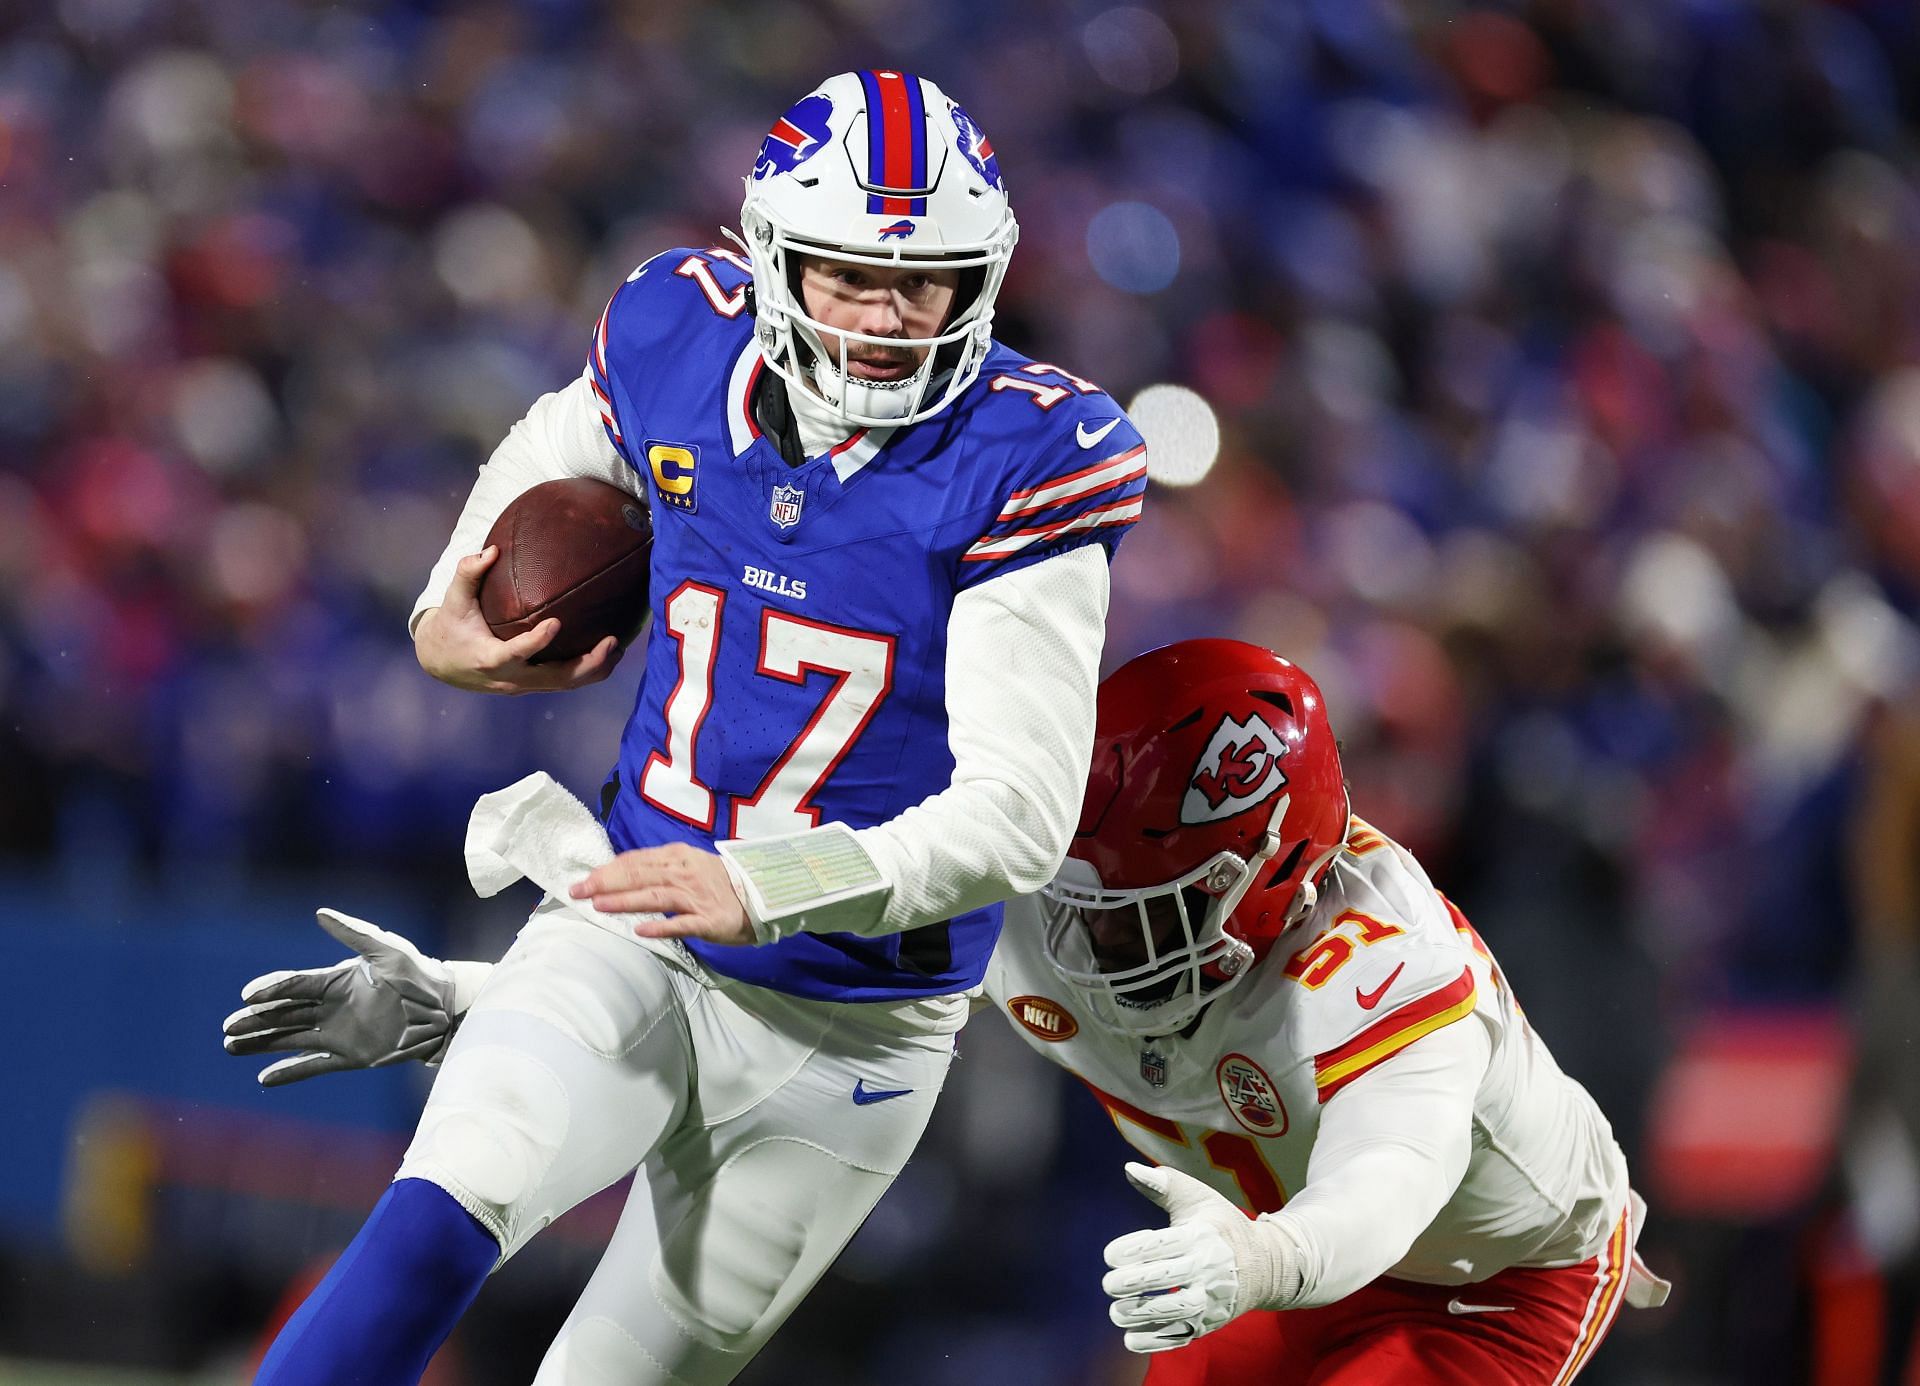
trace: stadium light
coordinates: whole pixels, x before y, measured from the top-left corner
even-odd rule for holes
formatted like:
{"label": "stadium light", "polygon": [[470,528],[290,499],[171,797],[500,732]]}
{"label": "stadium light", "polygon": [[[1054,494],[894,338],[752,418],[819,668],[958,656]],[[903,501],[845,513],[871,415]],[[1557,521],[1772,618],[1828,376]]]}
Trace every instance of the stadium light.
{"label": "stadium light", "polygon": [[1146,441],[1150,480],[1159,485],[1184,488],[1199,483],[1213,467],[1219,452],[1220,433],[1217,416],[1211,405],[1197,392],[1178,384],[1160,383],[1143,388],[1128,405],[1128,413]]}

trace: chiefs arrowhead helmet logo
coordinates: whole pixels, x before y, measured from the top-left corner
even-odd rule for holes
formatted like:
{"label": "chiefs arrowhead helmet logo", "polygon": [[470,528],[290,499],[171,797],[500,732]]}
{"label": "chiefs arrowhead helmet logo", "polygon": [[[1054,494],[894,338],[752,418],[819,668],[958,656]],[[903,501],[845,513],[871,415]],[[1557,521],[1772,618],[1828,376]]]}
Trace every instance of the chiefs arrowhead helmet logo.
{"label": "chiefs arrowhead helmet logo", "polygon": [[1180,821],[1183,826],[1222,820],[1246,811],[1276,795],[1288,782],[1281,762],[1288,748],[1285,742],[1256,711],[1242,721],[1228,715],[1218,724],[1193,770],[1182,803]]}

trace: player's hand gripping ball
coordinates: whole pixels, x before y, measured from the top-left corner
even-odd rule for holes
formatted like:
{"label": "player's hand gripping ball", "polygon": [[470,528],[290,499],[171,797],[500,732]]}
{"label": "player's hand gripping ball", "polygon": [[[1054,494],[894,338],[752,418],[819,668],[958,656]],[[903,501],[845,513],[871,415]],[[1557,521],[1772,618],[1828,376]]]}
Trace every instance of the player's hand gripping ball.
{"label": "player's hand gripping ball", "polygon": [[528,660],[529,664],[570,660],[586,654],[611,634],[623,648],[638,632],[647,613],[652,524],[646,505],[623,490],[591,478],[570,478],[537,484],[510,503],[493,525],[486,542],[499,554],[482,579],[478,593],[481,612],[497,639],[512,640],[550,618],[559,620],[559,634]]}

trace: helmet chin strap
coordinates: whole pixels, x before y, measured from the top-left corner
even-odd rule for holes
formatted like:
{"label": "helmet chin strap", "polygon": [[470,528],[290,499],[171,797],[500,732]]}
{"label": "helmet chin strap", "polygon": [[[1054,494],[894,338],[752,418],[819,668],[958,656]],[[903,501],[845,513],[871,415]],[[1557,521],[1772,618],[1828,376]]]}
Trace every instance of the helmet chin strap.
{"label": "helmet chin strap", "polygon": [[1318,903],[1318,893],[1316,879],[1322,872],[1322,868],[1338,854],[1344,844],[1338,844],[1309,866],[1309,870],[1286,914],[1284,927],[1291,927],[1309,915]]}
{"label": "helmet chin strap", "polygon": [[842,372],[820,352],[809,352],[813,359],[809,378],[822,399],[837,409],[874,418],[897,419],[908,417],[926,391],[916,391],[917,374],[898,381],[863,381]]}

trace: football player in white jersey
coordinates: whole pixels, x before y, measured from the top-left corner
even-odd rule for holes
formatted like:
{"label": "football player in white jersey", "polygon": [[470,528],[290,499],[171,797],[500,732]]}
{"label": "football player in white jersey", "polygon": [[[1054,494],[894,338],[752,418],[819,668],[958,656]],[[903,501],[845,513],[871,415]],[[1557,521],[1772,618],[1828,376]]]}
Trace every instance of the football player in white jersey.
{"label": "football player in white jersey", "polygon": [[1085,1081],[1149,1165],[1128,1165],[1128,1177],[1172,1222],[1110,1243],[1104,1284],[1130,1349],[1156,1353],[1149,1386],[1213,1383],[1561,1383],[1579,1372],[1624,1302],[1658,1303],[1666,1289],[1632,1255],[1641,1213],[1607,1122],[1585,1090],[1557,1069],[1481,939],[1405,850],[1351,814],[1337,747],[1317,685],[1299,668],[1263,649],[1227,640],[1192,640],[1137,657],[1101,684],[1089,793],[1067,862],[1043,893],[1013,903],[985,987],[1031,1045]]}
{"label": "football player in white jersey", "polygon": [[[984,991],[1036,1050],[1084,1080],[1149,1164],[1129,1164],[1127,1176],[1171,1221],[1112,1241],[1104,1283],[1129,1349],[1155,1355],[1148,1386],[1287,1381],[1342,1386],[1381,1382],[1561,1384],[1580,1371],[1624,1304],[1659,1304],[1666,1291],[1633,1254],[1643,1212],[1605,1118],[1534,1035],[1486,945],[1404,849],[1351,815],[1338,752],[1317,685],[1273,653],[1233,641],[1197,639],[1139,656],[1101,684],[1092,772],[1069,858],[1049,887],[1013,903]],[[393,935],[335,921],[333,931],[365,958],[309,973],[277,974],[265,989],[285,1005],[277,1034],[262,1036],[251,1007],[228,1023],[235,1052],[302,1051],[317,1069],[368,1066],[429,1047],[454,1026],[446,968]]]}

